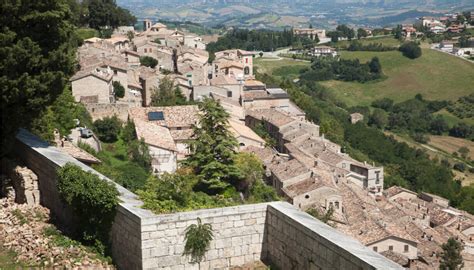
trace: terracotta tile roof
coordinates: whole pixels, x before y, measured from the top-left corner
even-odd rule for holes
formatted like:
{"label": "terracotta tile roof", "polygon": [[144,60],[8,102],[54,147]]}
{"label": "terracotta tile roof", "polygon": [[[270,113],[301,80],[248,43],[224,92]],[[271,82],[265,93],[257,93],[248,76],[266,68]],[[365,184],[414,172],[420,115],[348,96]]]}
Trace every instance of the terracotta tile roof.
{"label": "terracotta tile roof", "polygon": [[66,152],[67,153],[78,160],[82,162],[97,164],[101,163],[101,161],[94,156],[90,154],[84,150],[80,148],[68,141],[63,141],[62,144],[59,141],[57,147],[62,151]]}
{"label": "terracotta tile roof", "polygon": [[277,127],[281,127],[292,122],[296,121],[296,120],[290,117],[285,114],[275,110],[271,109],[258,109],[256,110],[251,110],[247,111],[247,115],[259,120],[262,120],[270,122],[273,125]]}
{"label": "terracotta tile roof", "polygon": [[196,105],[187,105],[183,106],[178,106],[156,107],[137,107],[129,109],[129,114],[132,119],[140,119],[148,121],[148,112],[163,112],[164,120],[153,121],[154,124],[170,128],[187,127],[191,127],[192,125],[197,123],[199,110]]}
{"label": "terracotta tile roof", "polygon": [[308,168],[303,164],[297,160],[295,159],[290,159],[292,160],[284,161],[286,160],[281,160],[274,162],[270,165],[270,168],[272,172],[280,181],[285,182],[283,181],[289,180],[300,175],[309,173],[310,172]]}
{"label": "terracotta tile roof", "polygon": [[235,77],[224,75],[216,77],[215,77],[210,80],[210,84],[213,85],[236,85],[240,83],[234,78]]}
{"label": "terracotta tile roof", "polygon": [[83,70],[78,72],[73,76],[70,79],[71,82],[74,81],[90,76],[93,76],[97,78],[108,82],[111,81],[113,77],[113,73],[106,69],[102,68],[94,68],[96,69],[88,70]]}
{"label": "terracotta tile roof", "polygon": [[272,149],[268,147],[262,148],[254,146],[248,146],[243,149],[244,153],[245,152],[254,154],[261,159],[264,164],[267,165],[271,163],[274,158],[275,154],[276,154]]}
{"label": "terracotta tile roof", "polygon": [[136,129],[137,137],[144,140],[147,144],[157,147],[177,152],[177,149],[175,143],[168,129],[164,127],[155,124],[141,119],[134,119],[135,129]]}
{"label": "terracotta tile roof", "polygon": [[244,124],[232,119],[229,119],[230,130],[234,135],[236,138],[239,137],[243,137],[259,142],[263,144],[265,143],[265,140],[264,140],[260,137],[251,129]]}

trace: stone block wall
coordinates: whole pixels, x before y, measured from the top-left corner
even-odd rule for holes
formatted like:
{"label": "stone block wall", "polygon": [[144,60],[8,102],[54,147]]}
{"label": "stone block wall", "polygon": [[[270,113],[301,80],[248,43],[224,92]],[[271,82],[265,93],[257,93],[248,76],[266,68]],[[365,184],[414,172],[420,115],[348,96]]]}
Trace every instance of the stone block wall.
{"label": "stone block wall", "polygon": [[[154,218],[142,219],[142,245],[143,269],[226,269],[232,266],[239,266],[261,260],[261,255],[267,204],[250,205],[193,211],[166,215],[160,215]],[[189,258],[183,257],[185,230],[191,224],[197,223],[197,216],[204,222],[212,225],[214,237],[210,244],[210,248],[207,252],[204,260],[198,265],[189,263]]]}
{"label": "stone block wall", "polygon": [[117,116],[121,121],[126,122],[128,118],[128,113],[129,105],[124,103],[85,103],[84,105],[91,116],[93,121],[109,116],[113,115],[117,115]]}
{"label": "stone block wall", "polygon": [[275,266],[279,269],[306,269],[310,270],[331,269],[354,269],[358,270],[373,269],[403,269],[401,266],[387,259],[381,255],[364,246],[354,239],[315,219],[307,213],[300,211],[288,204],[282,203],[273,203],[268,206],[262,258],[266,263]]}
{"label": "stone block wall", "polygon": [[[193,211],[164,215],[156,215],[141,207],[143,203],[134,194],[115,183],[120,195],[120,202],[111,232],[112,248],[112,256],[118,269],[226,269],[261,260],[282,269],[402,269],[401,267],[349,237],[341,233],[285,202],[277,202]],[[97,175],[105,181],[112,181],[99,173],[56,148],[49,145],[23,129],[17,136],[16,154],[38,177],[41,194],[41,204],[49,208],[59,223],[68,226],[74,226],[75,218],[69,208],[61,201],[56,185],[56,169],[70,162]],[[183,257],[185,228],[196,221],[199,216],[203,222],[212,224],[214,236],[204,260],[200,265],[189,263],[189,258]]]}

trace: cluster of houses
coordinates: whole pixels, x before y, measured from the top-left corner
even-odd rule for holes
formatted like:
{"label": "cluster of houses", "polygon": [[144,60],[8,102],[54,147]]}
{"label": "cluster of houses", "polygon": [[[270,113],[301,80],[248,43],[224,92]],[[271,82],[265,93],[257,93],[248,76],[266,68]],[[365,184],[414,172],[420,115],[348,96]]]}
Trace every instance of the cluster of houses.
{"label": "cluster of houses", "polygon": [[[228,128],[238,141],[238,151],[253,153],[261,159],[266,171],[266,181],[283,197],[302,210],[313,208],[321,212],[334,211],[332,220],[337,224],[337,228],[353,236],[366,245],[405,266],[431,269],[439,264],[440,245],[450,236],[458,237],[465,245],[465,251],[474,254],[474,219],[465,213],[452,208],[446,200],[430,194],[420,195],[398,187],[393,187],[384,191],[384,167],[353,159],[336,144],[327,139],[320,132],[319,126],[307,120],[304,112],[292,102],[284,89],[267,87],[264,83],[255,79],[253,72],[254,53],[238,49],[217,52],[212,63],[208,63],[208,54],[205,50],[206,45],[200,37],[169,29],[163,24],[144,21],[144,32],[134,33],[133,38],[122,30],[109,39],[92,38],[85,41],[78,54],[80,69],[71,79],[74,98],[83,103],[95,119],[116,114],[124,120],[134,121],[137,136],[147,144],[152,158],[152,171],[157,174],[176,172],[180,160],[190,155],[189,140],[193,139],[193,125],[198,123],[200,111],[196,105],[156,107],[150,106],[150,98],[165,77],[172,79],[188,99],[197,101],[207,98],[217,99],[230,116]],[[142,66],[139,59],[143,56],[149,56],[158,60],[158,65],[154,68]],[[118,82],[126,89],[124,97],[117,97],[114,92],[113,82]],[[255,133],[255,129],[263,130],[273,139],[271,145]],[[362,120],[362,114],[352,114],[350,120],[354,123]]]}

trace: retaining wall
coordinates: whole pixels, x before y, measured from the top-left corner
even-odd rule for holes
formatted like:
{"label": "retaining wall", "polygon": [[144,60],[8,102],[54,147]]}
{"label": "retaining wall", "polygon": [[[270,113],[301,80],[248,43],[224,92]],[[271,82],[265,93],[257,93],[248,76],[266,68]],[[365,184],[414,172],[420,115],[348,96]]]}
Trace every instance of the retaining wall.
{"label": "retaining wall", "polygon": [[[155,215],[150,211],[141,208],[142,202],[138,200],[137,196],[115,183],[120,194],[120,202],[111,232],[113,259],[119,269],[226,269],[232,266],[238,266],[260,260],[282,269],[404,269],[398,265],[366,247],[355,240],[341,233],[285,202],[277,202],[193,211],[166,215]],[[60,199],[56,186],[56,169],[70,162],[96,174],[106,181],[112,181],[99,173],[56,148],[49,145],[22,129],[17,136],[16,154],[32,170],[38,175],[42,205],[49,208],[63,226],[74,226],[74,215]],[[213,228],[214,238],[203,262],[199,265],[189,263],[188,258],[183,257],[185,227],[195,222],[198,216],[205,223],[210,223]]]}

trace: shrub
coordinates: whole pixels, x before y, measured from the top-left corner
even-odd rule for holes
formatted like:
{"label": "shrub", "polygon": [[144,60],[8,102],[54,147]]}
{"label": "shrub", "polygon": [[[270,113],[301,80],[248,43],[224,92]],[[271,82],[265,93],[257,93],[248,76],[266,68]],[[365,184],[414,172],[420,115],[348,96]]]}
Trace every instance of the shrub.
{"label": "shrub", "polygon": [[113,88],[115,97],[118,98],[123,98],[125,94],[125,89],[119,81],[114,81],[113,84]]}
{"label": "shrub", "polygon": [[142,167],[146,169],[150,169],[151,165],[151,159],[152,161],[151,155],[150,155],[148,146],[145,142],[143,138],[139,141],[135,140],[129,143],[128,153],[129,155],[131,160],[136,163]]}
{"label": "shrub", "polygon": [[119,202],[118,196],[119,194],[114,185],[103,180],[93,173],[84,171],[78,166],[69,163],[58,170],[58,180],[57,184],[60,196],[71,208],[74,214],[77,218],[77,226],[75,229],[75,237],[77,237],[86,244],[93,245],[100,253],[104,254],[108,241],[108,237],[115,214],[116,208]]}
{"label": "shrub", "polygon": [[464,172],[466,169],[466,165],[463,163],[456,163],[455,165],[454,163],[453,169],[458,170],[456,171]]}
{"label": "shrub", "polygon": [[140,57],[140,64],[144,66],[150,67],[151,68],[155,68],[158,64],[158,60],[155,59],[155,58],[147,56],[144,56]]}
{"label": "shrub", "polygon": [[407,57],[411,59],[415,59],[420,57],[422,55],[422,51],[418,44],[414,42],[407,42],[402,45],[401,45],[399,49],[405,57]]}
{"label": "shrub", "polygon": [[104,142],[109,143],[111,143],[117,141],[118,135],[120,133],[121,127],[121,122],[117,117],[115,114],[114,116],[110,117],[106,117],[102,119],[96,120],[94,123],[94,127],[98,134],[99,139]]}

